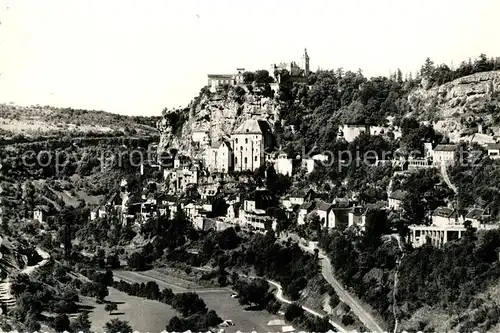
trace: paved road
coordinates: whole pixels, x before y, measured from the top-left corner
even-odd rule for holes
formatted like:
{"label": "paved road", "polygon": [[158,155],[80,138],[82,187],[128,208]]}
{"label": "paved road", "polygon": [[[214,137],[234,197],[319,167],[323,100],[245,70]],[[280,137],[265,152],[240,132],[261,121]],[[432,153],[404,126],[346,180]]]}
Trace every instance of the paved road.
{"label": "paved road", "polygon": [[[283,291],[281,285],[273,281],[267,279],[268,283],[269,283],[277,288],[276,294],[275,295],[278,300],[284,303],[289,304],[294,303],[287,299],[283,296]],[[329,322],[334,328],[338,330],[338,332],[347,333],[347,330],[339,324],[331,320],[329,320]],[[323,315],[305,306],[301,306],[303,310],[313,315],[314,316],[322,318],[324,317]]]}
{"label": "paved road", "polygon": [[395,238],[398,244],[398,246],[401,252],[401,256],[397,261],[397,267],[394,278],[393,299],[393,314],[395,322],[394,325],[394,333],[396,333],[398,328],[399,320],[398,320],[396,311],[397,307],[396,297],[398,284],[399,280],[399,269],[402,261],[405,255],[402,245],[400,236],[398,234],[394,234],[390,236],[394,238]]}
{"label": "paved road", "polygon": [[[9,307],[13,307],[15,304],[15,299],[11,292],[11,283],[8,278],[5,282],[0,283],[0,304],[5,304]],[[20,273],[28,275],[28,276],[32,274],[36,269],[41,267],[48,263],[50,256],[48,253],[37,247],[36,250],[43,260],[33,266],[29,266],[23,269]],[[0,312],[1,315],[1,309]]]}
{"label": "paved road", "polygon": [[457,195],[458,191],[455,185],[453,185],[449,177],[447,170],[448,165],[446,162],[442,162],[441,165],[441,173],[446,183]]}
{"label": "paved road", "polygon": [[[342,302],[346,303],[351,308],[353,312],[360,320],[366,327],[369,331],[374,332],[385,332],[378,324],[371,314],[363,309],[359,302],[344,289],[342,285],[335,277],[332,270],[332,266],[329,258],[321,251],[318,253],[322,270],[322,274],[326,281],[332,286]],[[306,251],[310,252],[314,252],[313,248],[305,246],[299,242],[299,246]]]}

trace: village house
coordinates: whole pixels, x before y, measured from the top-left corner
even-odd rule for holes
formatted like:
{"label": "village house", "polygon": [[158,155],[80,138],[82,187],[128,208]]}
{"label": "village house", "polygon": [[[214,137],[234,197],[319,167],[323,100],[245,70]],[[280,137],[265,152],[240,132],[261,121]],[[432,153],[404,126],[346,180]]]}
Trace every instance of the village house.
{"label": "village house", "polygon": [[105,206],[100,206],[90,211],[90,220],[92,221],[98,218],[104,218],[108,215],[108,211]]}
{"label": "village house", "polygon": [[455,157],[455,153],[457,149],[456,145],[445,144],[441,144],[436,146],[433,150],[433,163],[434,165],[438,165],[442,163],[449,163],[454,161]]}
{"label": "village house", "polygon": [[244,82],[243,75],[245,68],[238,68],[235,74],[207,74],[208,82],[208,86],[210,87],[210,91],[214,93],[220,89],[225,85],[232,86],[243,83]]}
{"label": "village house", "polygon": [[293,172],[293,159],[289,159],[286,153],[283,153],[278,155],[277,159],[275,160],[274,165],[275,171],[279,174],[285,175],[291,177]]}
{"label": "village house", "polygon": [[194,129],[192,132],[192,141],[200,147],[208,145],[210,143],[209,132],[208,130],[202,129]]}
{"label": "village house", "polygon": [[43,223],[44,221],[44,215],[48,213],[49,211],[48,207],[44,206],[37,206],[34,211],[33,214],[33,219],[39,222],[39,223]]}
{"label": "village house", "polygon": [[273,135],[268,122],[262,120],[248,119],[233,132],[231,136],[234,167],[234,171],[256,170],[265,163],[265,152],[272,148]]}
{"label": "village house", "polygon": [[332,208],[333,208],[333,204],[328,203],[323,201],[320,201],[316,206],[316,210],[315,210],[321,222],[321,225],[327,228],[333,228],[335,225],[335,215]]}
{"label": "village house", "polygon": [[499,228],[499,224],[492,221],[492,216],[486,212],[486,210],[478,208],[471,208],[465,217],[465,221],[470,221],[473,228],[485,230],[490,230]]}
{"label": "village house", "polygon": [[353,207],[349,210],[348,215],[348,227],[357,226],[363,231],[365,226],[363,223],[364,222],[363,217],[363,208],[359,206],[355,207]]}
{"label": "village house", "polygon": [[313,211],[315,207],[315,202],[306,202],[300,206],[298,215],[297,222],[298,225],[302,225],[306,223],[306,219],[307,215]]}
{"label": "village house", "polygon": [[233,156],[230,144],[225,141],[219,141],[214,143],[211,147],[205,150],[205,164],[207,168],[210,172],[215,172],[226,173],[232,170],[233,163],[232,158]]}
{"label": "village house", "polygon": [[370,126],[366,125],[354,124],[346,124],[342,125],[339,131],[339,135],[344,138],[345,141],[350,142],[354,141],[354,139],[363,133],[370,133]]}
{"label": "village house", "polygon": [[393,210],[400,210],[402,205],[402,203],[405,198],[407,194],[407,192],[399,190],[395,191],[394,191],[389,194],[388,199],[389,208]]}
{"label": "village house", "polygon": [[193,184],[198,184],[199,174],[199,169],[197,165],[192,165],[194,166],[175,169],[164,169],[164,179],[168,184],[170,194],[174,194],[180,191],[185,191],[188,185]]}
{"label": "village house", "polygon": [[384,201],[377,201],[376,203],[366,204],[361,210],[361,221],[360,226],[362,226],[363,230],[366,225],[366,223],[367,217],[369,212],[373,210],[386,210],[388,207],[388,202]]}
{"label": "village house", "polygon": [[290,196],[286,197],[283,201],[283,206],[287,209],[289,209],[296,205],[301,205],[305,203],[306,202],[311,201],[315,199],[316,193],[311,189],[307,189],[309,190],[294,191]]}
{"label": "village house", "polygon": [[488,157],[492,159],[496,159],[500,158],[500,143],[491,143],[486,145]]}
{"label": "village house", "polygon": [[466,230],[463,219],[454,208],[443,207],[438,207],[432,214],[432,226],[420,225],[414,225],[409,227],[410,231],[410,241],[413,245],[415,247],[421,246],[427,242],[429,242],[434,246],[439,247],[454,239],[460,239]]}
{"label": "village house", "polygon": [[318,166],[319,162],[320,161],[315,160],[311,158],[312,159],[302,159],[301,162],[301,167],[306,170],[306,174],[309,174],[313,172],[317,164]]}
{"label": "village house", "polygon": [[239,212],[239,217],[241,225],[245,227],[251,227],[260,230],[265,230],[269,226],[276,228],[276,220],[267,215],[266,210],[275,205],[275,199],[269,191],[265,189],[256,189],[247,199],[243,201],[243,206]]}

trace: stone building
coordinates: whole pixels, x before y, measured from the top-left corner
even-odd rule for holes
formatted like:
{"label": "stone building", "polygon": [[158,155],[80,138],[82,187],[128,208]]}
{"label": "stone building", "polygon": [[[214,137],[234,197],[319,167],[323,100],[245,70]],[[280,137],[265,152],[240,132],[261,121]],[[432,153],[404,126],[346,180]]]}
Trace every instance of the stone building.
{"label": "stone building", "polygon": [[243,78],[244,68],[238,68],[235,74],[207,74],[208,81],[208,85],[211,91],[215,92],[223,86],[226,85],[232,86],[238,84],[243,83]]}
{"label": "stone building", "polygon": [[352,124],[344,124],[340,129],[339,133],[347,142],[351,142],[362,133],[370,133],[370,126],[366,125]]}
{"label": "stone building", "polygon": [[444,144],[440,144],[433,149],[433,164],[436,165],[443,163],[449,163],[453,161],[455,157],[455,153],[457,149],[457,146],[455,145]]}
{"label": "stone building", "polygon": [[464,221],[462,216],[460,216],[456,210],[446,207],[438,207],[432,214],[432,225],[428,226],[424,225],[418,225],[410,226],[410,241],[414,247],[422,246],[424,244],[428,242],[437,247],[444,246],[448,241],[461,238],[466,229],[464,225]]}
{"label": "stone building", "polygon": [[231,136],[234,167],[234,171],[256,170],[265,163],[265,152],[273,148],[273,134],[269,125],[266,121],[261,120],[249,119],[242,124],[233,132]]}
{"label": "stone building", "polygon": [[220,141],[213,144],[210,148],[206,149],[205,154],[205,162],[207,169],[211,172],[215,172],[226,173],[231,170],[233,166],[231,145],[225,141]]}
{"label": "stone building", "polygon": [[280,75],[276,76],[274,74],[276,70],[285,70],[289,73],[291,82],[301,82],[306,83],[308,77],[310,73],[310,59],[307,53],[307,49],[304,49],[304,53],[302,57],[302,61],[301,66],[294,61],[287,63],[273,64],[271,65],[269,74],[275,78],[278,83],[282,82]]}

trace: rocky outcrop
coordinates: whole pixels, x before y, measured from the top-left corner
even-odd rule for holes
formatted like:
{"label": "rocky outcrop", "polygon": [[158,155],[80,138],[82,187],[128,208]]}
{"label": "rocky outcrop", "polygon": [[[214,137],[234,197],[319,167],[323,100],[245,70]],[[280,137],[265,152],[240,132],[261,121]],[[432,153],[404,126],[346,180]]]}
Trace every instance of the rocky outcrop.
{"label": "rocky outcrop", "polygon": [[196,156],[196,147],[192,143],[192,139],[193,131],[206,131],[208,134],[209,142],[214,143],[223,139],[228,139],[232,131],[247,119],[252,119],[265,120],[269,122],[271,128],[274,129],[274,125],[279,119],[279,104],[272,98],[264,96],[262,89],[255,86],[249,89],[246,85],[241,85],[230,88],[228,91],[220,91],[216,93],[211,93],[205,90],[186,110],[189,114],[178,135],[174,135],[172,126],[166,116],[159,122],[158,127],[161,133],[159,148],[159,152],[167,151],[170,147],[178,150],[182,153],[189,153]]}
{"label": "rocky outcrop", "polygon": [[491,108],[500,105],[500,71],[493,71],[489,72],[483,72],[460,78],[440,86],[427,89],[423,86],[409,94],[408,99],[409,104],[413,107],[414,113],[422,120],[429,120],[435,122],[435,128],[441,131],[462,133],[465,129],[464,122],[480,118],[486,121],[486,123],[491,122]]}

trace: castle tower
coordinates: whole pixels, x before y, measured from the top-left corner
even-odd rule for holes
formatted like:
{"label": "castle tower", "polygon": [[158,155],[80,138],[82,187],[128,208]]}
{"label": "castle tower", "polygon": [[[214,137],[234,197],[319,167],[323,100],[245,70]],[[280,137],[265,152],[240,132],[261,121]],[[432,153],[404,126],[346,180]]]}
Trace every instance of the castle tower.
{"label": "castle tower", "polygon": [[307,49],[304,49],[303,62],[304,74],[307,79],[308,76],[310,71],[309,66],[309,57],[307,53]]}

